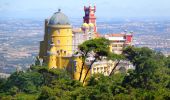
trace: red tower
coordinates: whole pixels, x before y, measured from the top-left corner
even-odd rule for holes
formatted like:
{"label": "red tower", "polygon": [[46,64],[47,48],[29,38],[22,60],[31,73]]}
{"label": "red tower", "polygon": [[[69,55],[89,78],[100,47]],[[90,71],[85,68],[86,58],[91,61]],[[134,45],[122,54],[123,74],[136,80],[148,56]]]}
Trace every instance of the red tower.
{"label": "red tower", "polygon": [[84,21],[84,23],[88,23],[86,24],[93,23],[94,25],[94,32],[97,32],[96,22],[96,18],[95,14],[96,10],[96,6],[92,7],[90,6],[88,7],[84,6],[85,16],[83,17]]}
{"label": "red tower", "polygon": [[133,40],[133,32],[131,32],[125,35],[126,41],[125,40],[126,44],[131,44]]}

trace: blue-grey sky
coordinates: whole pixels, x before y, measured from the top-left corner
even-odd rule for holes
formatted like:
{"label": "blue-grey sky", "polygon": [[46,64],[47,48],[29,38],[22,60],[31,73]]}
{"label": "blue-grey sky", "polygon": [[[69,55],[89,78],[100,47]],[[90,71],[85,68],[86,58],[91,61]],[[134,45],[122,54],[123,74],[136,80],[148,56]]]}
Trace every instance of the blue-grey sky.
{"label": "blue-grey sky", "polygon": [[56,12],[58,8],[61,8],[64,13],[71,18],[81,18],[84,14],[83,10],[83,6],[86,5],[93,5],[95,4],[97,8],[96,16],[99,18],[132,18],[153,17],[163,17],[170,18],[170,0],[0,0],[0,18],[46,18],[50,16],[55,12]]}

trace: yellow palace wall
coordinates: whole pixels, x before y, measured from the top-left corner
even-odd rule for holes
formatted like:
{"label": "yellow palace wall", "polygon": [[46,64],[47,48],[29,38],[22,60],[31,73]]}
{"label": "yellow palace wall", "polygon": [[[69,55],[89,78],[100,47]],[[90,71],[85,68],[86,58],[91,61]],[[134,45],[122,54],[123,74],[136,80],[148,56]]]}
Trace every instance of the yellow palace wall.
{"label": "yellow palace wall", "polygon": [[[45,30],[44,41],[41,41],[40,44],[40,50],[39,57],[43,59],[45,63],[47,63],[49,68],[51,69],[54,68],[63,68],[67,70],[72,76],[75,80],[79,80],[81,68],[82,66],[82,61],[80,57],[73,57],[72,54],[72,39],[73,35],[72,34],[72,30],[71,25],[45,25]],[[86,67],[88,66],[84,66],[84,67],[83,71],[81,80],[82,82],[84,78],[88,68]],[[54,47],[51,47],[51,43],[53,43],[54,45]],[[87,77],[87,79],[90,75],[90,70]],[[51,42],[50,44],[49,41]],[[74,63],[75,62],[77,63]]]}
{"label": "yellow palace wall", "polygon": [[72,54],[72,44],[73,46],[72,41],[72,30],[70,25],[56,25],[58,26],[54,26],[52,27],[51,25],[51,32],[50,36],[52,37],[50,37],[52,42],[54,43],[57,48],[57,51],[63,50],[66,51],[67,56],[68,54]]}

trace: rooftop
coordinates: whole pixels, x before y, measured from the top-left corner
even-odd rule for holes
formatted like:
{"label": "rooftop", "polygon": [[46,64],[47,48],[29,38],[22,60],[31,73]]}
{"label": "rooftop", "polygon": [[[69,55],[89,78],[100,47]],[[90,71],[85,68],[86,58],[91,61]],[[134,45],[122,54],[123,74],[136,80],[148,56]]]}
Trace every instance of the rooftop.
{"label": "rooftop", "polygon": [[49,21],[49,25],[70,25],[70,23],[68,18],[64,13],[63,14],[59,8],[58,12],[54,13],[50,19]]}

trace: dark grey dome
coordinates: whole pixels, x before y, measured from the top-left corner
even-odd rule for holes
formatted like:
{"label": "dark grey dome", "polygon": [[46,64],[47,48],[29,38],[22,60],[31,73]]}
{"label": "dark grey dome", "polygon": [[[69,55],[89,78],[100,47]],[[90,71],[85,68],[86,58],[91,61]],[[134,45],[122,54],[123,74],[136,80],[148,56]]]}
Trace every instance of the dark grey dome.
{"label": "dark grey dome", "polygon": [[63,13],[59,10],[57,11],[59,12],[54,13],[52,17],[51,17],[49,21],[49,25],[70,25],[68,17]]}

